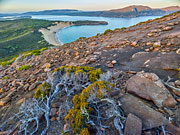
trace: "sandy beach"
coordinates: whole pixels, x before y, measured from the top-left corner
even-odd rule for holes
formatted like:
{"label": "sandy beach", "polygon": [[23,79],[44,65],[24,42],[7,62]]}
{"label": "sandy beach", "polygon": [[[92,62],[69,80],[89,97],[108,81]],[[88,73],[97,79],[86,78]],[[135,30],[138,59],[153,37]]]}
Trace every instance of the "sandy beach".
{"label": "sandy beach", "polygon": [[56,23],[56,25],[48,27],[49,28],[43,28],[39,29],[39,33],[40,32],[43,34],[44,38],[48,43],[53,45],[58,46],[62,45],[56,38],[56,34],[57,32],[65,27],[72,25],[74,25],[70,22],[59,22],[61,23]]}

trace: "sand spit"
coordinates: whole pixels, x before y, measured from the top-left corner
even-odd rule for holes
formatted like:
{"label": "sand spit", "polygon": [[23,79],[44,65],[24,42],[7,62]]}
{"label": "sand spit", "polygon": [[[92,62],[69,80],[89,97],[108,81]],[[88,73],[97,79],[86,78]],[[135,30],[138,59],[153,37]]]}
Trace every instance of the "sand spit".
{"label": "sand spit", "polygon": [[39,33],[40,32],[43,34],[44,38],[48,43],[53,45],[58,46],[62,45],[56,38],[56,34],[57,32],[65,27],[72,25],[74,25],[70,22],[61,22],[59,23],[55,23],[56,25],[55,26],[51,26],[47,28],[43,28],[39,29]]}

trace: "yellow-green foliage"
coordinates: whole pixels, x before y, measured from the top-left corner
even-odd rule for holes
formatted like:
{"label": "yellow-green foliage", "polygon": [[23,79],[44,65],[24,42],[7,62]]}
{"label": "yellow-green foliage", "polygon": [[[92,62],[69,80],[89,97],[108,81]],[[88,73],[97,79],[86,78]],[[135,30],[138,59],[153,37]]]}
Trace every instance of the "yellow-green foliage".
{"label": "yellow-green foliage", "polygon": [[76,40],[78,41],[84,39],[86,39],[86,37],[78,37],[80,38]]}
{"label": "yellow-green foliage", "polygon": [[115,28],[114,31],[118,31],[128,29],[125,27],[121,27],[123,28]]}
{"label": "yellow-green foliage", "polygon": [[4,80],[10,79],[10,76],[7,76],[2,79]]}
{"label": "yellow-green foliage", "polygon": [[31,66],[29,65],[22,65],[21,67],[16,70],[19,70],[20,71],[29,69]]}
{"label": "yellow-green foliage", "polygon": [[54,69],[53,73],[54,72],[59,71],[59,70],[65,72],[67,76],[68,75],[71,73],[75,73],[75,75],[78,75],[80,73],[87,73],[89,75],[89,79],[91,82],[95,82],[98,78],[99,80],[99,78],[102,73],[101,69],[96,69],[92,67],[86,66],[61,66],[61,67]]}
{"label": "yellow-green foliage", "polygon": [[24,52],[22,57],[21,60],[21,61],[25,58],[29,56],[36,55],[34,56],[40,55],[41,52],[47,50],[49,48],[43,48],[39,50],[35,50]]}
{"label": "yellow-green foliage", "polygon": [[41,86],[40,84],[36,90],[34,97],[34,98],[38,99],[41,98],[41,99],[45,97],[45,96],[49,94],[50,89],[50,85],[46,82],[42,83]]}
{"label": "yellow-green foliage", "polygon": [[[87,111],[88,114],[94,110],[90,107],[88,105],[87,99],[89,98],[91,94],[95,94],[96,92],[96,97],[100,99],[104,97],[110,90],[113,85],[114,87],[114,85],[110,83],[106,83],[105,81],[96,81],[91,85],[84,89],[83,90],[80,95],[75,95],[73,99],[74,107],[74,109],[70,109],[69,112],[65,118],[65,121],[70,120],[75,133],[79,133],[81,134],[85,132],[88,134],[88,129],[85,129],[84,126],[88,127],[87,126],[89,125],[84,125],[84,118],[85,120],[87,116],[86,116],[82,114],[82,110]],[[97,91],[94,91],[95,90]]]}
{"label": "yellow-green foliage", "polygon": [[[41,52],[46,50],[49,48],[43,48],[39,50],[28,51],[21,54],[23,54],[23,55],[20,61],[21,61],[25,58],[29,56],[36,55],[34,56],[40,55]],[[8,61],[6,61],[0,62],[0,65],[3,66],[9,65],[13,63],[17,58],[19,55],[17,55],[17,56]]]}
{"label": "yellow-green foliage", "polygon": [[18,57],[13,57],[15,58],[10,59],[12,60],[0,62],[0,65],[3,66],[9,65],[13,63],[16,59]]}
{"label": "yellow-green foliage", "polygon": [[[178,70],[180,74],[180,67]],[[180,76],[179,77],[180,79]]]}
{"label": "yellow-green foliage", "polygon": [[112,33],[113,31],[110,29],[108,29],[102,34],[105,35],[108,33]]}
{"label": "yellow-green foliage", "polygon": [[87,128],[84,128],[80,133],[80,135],[90,135],[90,134]]}

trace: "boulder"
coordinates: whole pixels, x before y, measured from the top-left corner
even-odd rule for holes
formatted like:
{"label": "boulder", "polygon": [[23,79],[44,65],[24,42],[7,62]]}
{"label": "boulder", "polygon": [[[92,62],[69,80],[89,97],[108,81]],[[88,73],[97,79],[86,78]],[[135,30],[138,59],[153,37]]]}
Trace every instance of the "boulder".
{"label": "boulder", "polygon": [[179,54],[180,54],[180,49],[176,50],[176,53]]}
{"label": "boulder", "polygon": [[115,64],[118,62],[115,60],[114,60],[110,63]]}
{"label": "boulder", "polygon": [[180,135],[180,128],[175,126],[174,125],[170,123],[171,124],[167,124],[165,128],[166,130],[166,132],[167,130],[169,134],[170,133],[172,135]]}
{"label": "boulder", "polygon": [[157,48],[161,46],[161,42],[159,40],[157,43],[156,41],[153,45],[154,48]]}
{"label": "boulder", "polygon": [[176,101],[170,93],[161,82],[156,74],[152,73],[150,73],[138,72],[135,76],[131,77],[127,82],[127,92],[134,94],[138,96],[147,100],[153,101],[156,106],[159,107],[175,107],[176,103],[177,103]]}
{"label": "boulder", "polygon": [[31,91],[35,89],[36,89],[36,88],[39,83],[37,82],[33,83],[29,88],[29,91]]}
{"label": "boulder", "polygon": [[173,27],[167,26],[168,27],[165,27],[161,30],[165,31],[168,31],[173,29]]}
{"label": "boulder", "polygon": [[161,126],[161,125],[165,125],[169,123],[167,119],[159,112],[156,111],[150,107],[141,100],[131,95],[127,94],[124,94],[120,99],[120,103],[122,104],[122,108],[125,112],[127,114],[131,113],[135,115],[142,120],[142,129],[145,130],[150,129]]}
{"label": "boulder", "polygon": [[124,135],[141,135],[142,129],[142,120],[137,117],[134,115],[130,113],[127,117],[126,123],[125,126]]}
{"label": "boulder", "polygon": [[176,125],[180,127],[180,106],[176,109],[175,114],[175,120],[174,118]]}

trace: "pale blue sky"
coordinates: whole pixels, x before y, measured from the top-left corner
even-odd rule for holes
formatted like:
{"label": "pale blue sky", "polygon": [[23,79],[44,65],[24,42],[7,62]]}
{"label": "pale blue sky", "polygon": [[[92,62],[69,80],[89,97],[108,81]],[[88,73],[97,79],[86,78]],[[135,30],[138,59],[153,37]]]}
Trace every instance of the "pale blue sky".
{"label": "pale blue sky", "polygon": [[146,5],[155,8],[171,6],[180,6],[180,0],[0,0],[0,13],[7,12],[17,12],[32,11],[36,11],[50,9],[71,9],[90,10],[104,10],[120,8],[130,5]]}

